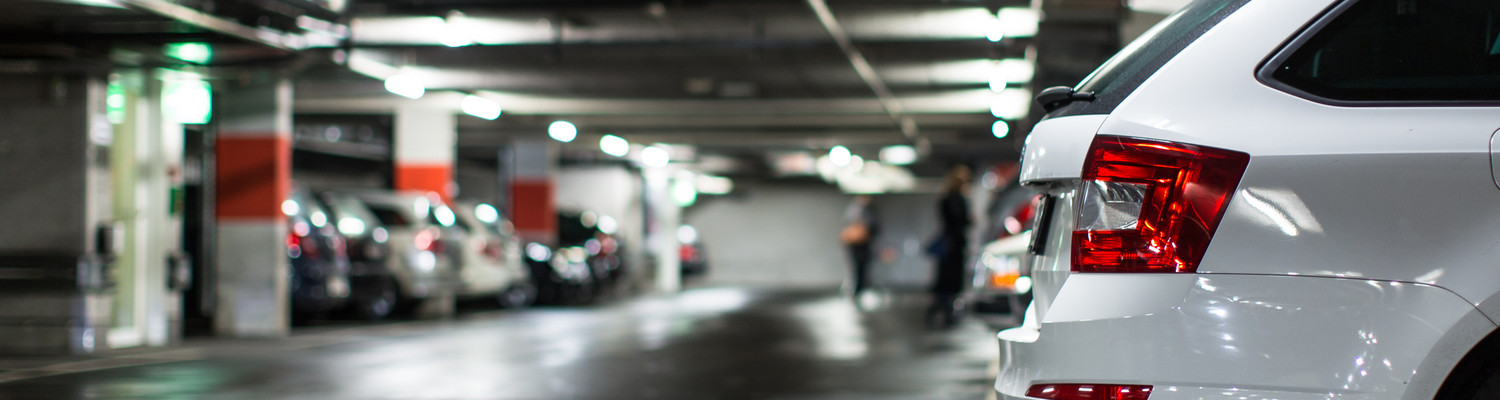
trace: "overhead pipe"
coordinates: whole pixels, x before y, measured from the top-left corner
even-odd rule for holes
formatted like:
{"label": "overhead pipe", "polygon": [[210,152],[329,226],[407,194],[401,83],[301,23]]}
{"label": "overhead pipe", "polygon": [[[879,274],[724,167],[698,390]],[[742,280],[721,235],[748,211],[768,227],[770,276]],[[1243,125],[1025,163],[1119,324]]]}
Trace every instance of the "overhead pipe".
{"label": "overhead pipe", "polygon": [[341,39],[334,35],[329,36],[326,40],[316,40],[308,36],[261,28],[250,27],[228,19],[199,11],[164,0],[116,0],[119,4],[168,18],[212,32],[259,44],[276,49],[295,52],[312,47],[337,47]]}
{"label": "overhead pipe", "polygon": [[807,0],[821,23],[841,49],[857,73],[876,95],[882,107],[891,118],[893,122],[907,139],[915,139],[918,132],[918,127],[913,119],[904,116],[904,112],[901,105],[885,82],[879,76],[863,55],[854,45],[848,34],[840,24],[827,5],[825,0]]}

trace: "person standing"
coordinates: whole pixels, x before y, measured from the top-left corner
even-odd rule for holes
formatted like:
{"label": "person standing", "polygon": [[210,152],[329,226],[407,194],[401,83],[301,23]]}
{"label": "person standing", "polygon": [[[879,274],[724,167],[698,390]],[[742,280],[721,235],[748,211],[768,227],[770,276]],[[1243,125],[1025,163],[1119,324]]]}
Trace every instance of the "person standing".
{"label": "person standing", "polygon": [[845,227],[841,233],[841,238],[849,252],[853,268],[853,277],[854,297],[857,301],[859,297],[869,286],[869,270],[873,255],[873,243],[879,229],[879,225],[873,203],[873,197],[866,194],[855,195],[853,201],[845,213]]}
{"label": "person standing", "polygon": [[950,327],[958,321],[956,301],[965,284],[965,255],[968,243],[968,232],[972,222],[968,201],[972,171],[965,165],[959,164],[951,167],[944,179],[942,189],[943,196],[938,205],[941,230],[931,249],[937,259],[932,290],[934,296],[932,305],[928,308],[926,316],[929,326]]}

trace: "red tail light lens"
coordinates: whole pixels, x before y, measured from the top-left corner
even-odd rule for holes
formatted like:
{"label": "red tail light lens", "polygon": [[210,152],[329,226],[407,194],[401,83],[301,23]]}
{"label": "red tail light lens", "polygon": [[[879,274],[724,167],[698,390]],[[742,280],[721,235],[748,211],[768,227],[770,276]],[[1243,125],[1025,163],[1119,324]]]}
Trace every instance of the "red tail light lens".
{"label": "red tail light lens", "polygon": [[431,229],[425,229],[416,233],[414,237],[414,245],[417,250],[436,251],[436,235]]}
{"label": "red tail light lens", "polygon": [[1152,389],[1152,385],[1114,385],[1092,384],[1041,384],[1031,386],[1025,396],[1036,398],[1058,400],[1144,400],[1148,399]]}
{"label": "red tail light lens", "polygon": [[1099,135],[1092,144],[1084,165],[1077,226],[1073,234],[1072,270],[1076,272],[1129,272],[1190,273],[1195,271],[1248,164],[1249,156],[1240,152],[1178,143]]}

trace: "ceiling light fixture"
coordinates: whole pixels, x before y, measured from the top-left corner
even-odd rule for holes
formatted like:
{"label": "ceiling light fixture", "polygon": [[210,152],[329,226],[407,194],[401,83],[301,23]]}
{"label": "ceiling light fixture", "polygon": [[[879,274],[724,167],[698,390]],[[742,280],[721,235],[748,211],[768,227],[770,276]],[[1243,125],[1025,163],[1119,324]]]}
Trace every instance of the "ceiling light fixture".
{"label": "ceiling light fixture", "polygon": [[630,149],[630,144],[626,139],[613,135],[604,135],[600,140],[599,144],[602,152],[615,157],[622,157],[628,154]]}
{"label": "ceiling light fixture", "polygon": [[502,108],[500,104],[494,101],[475,95],[467,95],[463,98],[461,106],[463,111],[468,114],[476,117],[488,120],[495,120],[502,114]]}
{"label": "ceiling light fixture", "polygon": [[843,145],[833,147],[830,151],[828,155],[831,162],[836,166],[843,167],[849,164],[851,160],[851,152]]}
{"label": "ceiling light fixture", "polygon": [[893,145],[881,149],[879,155],[882,162],[893,165],[909,165],[915,162],[918,157],[917,151],[914,147],[907,145]]}
{"label": "ceiling light fixture", "polygon": [[556,140],[563,142],[570,142],[576,138],[577,134],[577,129],[575,125],[567,121],[558,120],[550,124],[548,130],[549,136]]}
{"label": "ceiling light fixture", "polygon": [[1027,7],[1009,7],[1001,8],[997,13],[997,24],[1000,28],[1002,37],[1031,37],[1036,35],[1039,29],[1040,14],[1037,10]]}
{"label": "ceiling light fixture", "polygon": [[640,154],[642,164],[649,167],[658,168],[667,166],[670,162],[670,155],[667,150],[659,146],[650,146],[643,149]]}
{"label": "ceiling light fixture", "polygon": [[412,99],[420,99],[425,94],[426,88],[415,76],[408,72],[400,72],[385,79],[384,85],[386,90],[395,94]]}
{"label": "ceiling light fixture", "polygon": [[1009,123],[1006,120],[1002,119],[994,122],[992,127],[992,131],[993,135],[997,138],[1003,138],[1007,137],[1010,131]]}

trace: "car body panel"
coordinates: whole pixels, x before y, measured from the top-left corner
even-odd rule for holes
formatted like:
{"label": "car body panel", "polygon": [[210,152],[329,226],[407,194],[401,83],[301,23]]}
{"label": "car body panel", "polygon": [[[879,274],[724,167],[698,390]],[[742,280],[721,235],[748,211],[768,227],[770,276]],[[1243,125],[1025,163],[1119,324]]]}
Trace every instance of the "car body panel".
{"label": "car body panel", "polygon": [[[456,202],[452,208],[460,224],[467,226],[467,231],[461,239],[463,249],[461,258],[460,279],[463,283],[462,295],[471,296],[497,295],[506,290],[529,280],[529,271],[522,259],[519,241],[513,236],[507,238],[490,231],[489,227],[475,217],[473,211],[476,203]],[[486,248],[493,246],[499,249],[498,257],[486,253]]]}
{"label": "car body panel", "polygon": [[422,230],[432,228],[426,216],[415,216],[414,204],[427,196],[419,194],[398,194],[387,192],[355,192],[355,194],[373,210],[379,213],[381,209],[399,213],[411,223],[407,226],[386,225],[391,254],[388,268],[401,290],[403,295],[415,298],[423,298],[455,290],[458,283],[453,260],[442,251],[430,251],[417,249],[414,243],[417,233]]}
{"label": "car body panel", "polygon": [[[995,387],[1003,394],[1019,397],[1036,382],[1098,382],[1157,385],[1151,399],[1190,398],[1170,395],[1169,386],[1299,394],[1280,398],[1420,398],[1434,394],[1441,380],[1416,381],[1419,369],[1439,367],[1445,376],[1467,348],[1496,327],[1465,301],[1447,290],[1429,285],[1334,278],[1219,274],[1175,275],[1167,279],[1138,279],[1129,285],[1120,285],[1118,274],[1074,274],[1062,288],[1063,295],[1038,328],[1019,327],[1002,333],[1002,372]],[[1461,332],[1446,351],[1441,346],[1446,332]],[[1324,374],[1307,374],[1302,371],[1328,371]],[[1428,357],[1435,348],[1442,357]],[[1449,365],[1429,365],[1436,360]],[[1028,337],[1034,340],[1003,340]]]}
{"label": "car body panel", "polygon": [[[1493,144],[1500,118],[1495,106],[1333,106],[1277,90],[1255,78],[1260,65],[1337,0],[1259,0],[1248,2],[1166,63],[1108,115],[1072,116],[1041,121],[1024,149],[1023,181],[1057,198],[1051,218],[1051,237],[1041,239],[1042,254],[1032,256],[1035,298],[1021,327],[1001,332],[1002,368],[996,387],[1005,398],[1020,398],[1031,384],[1067,382],[1157,385],[1152,400],[1209,397],[1431,399],[1460,358],[1497,327],[1491,318],[1500,315],[1500,204]],[[1075,194],[1086,149],[1097,134],[1180,142],[1247,153],[1251,159],[1195,274],[1084,274],[1070,273]]]}
{"label": "car body panel", "polygon": [[1092,138],[1106,119],[1106,115],[1081,115],[1046,119],[1037,123],[1026,140],[1022,158],[1023,163],[1020,178],[1023,183],[1041,181],[1078,178]]}

